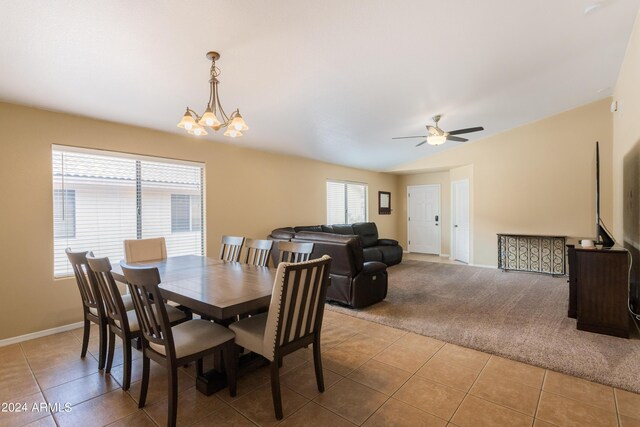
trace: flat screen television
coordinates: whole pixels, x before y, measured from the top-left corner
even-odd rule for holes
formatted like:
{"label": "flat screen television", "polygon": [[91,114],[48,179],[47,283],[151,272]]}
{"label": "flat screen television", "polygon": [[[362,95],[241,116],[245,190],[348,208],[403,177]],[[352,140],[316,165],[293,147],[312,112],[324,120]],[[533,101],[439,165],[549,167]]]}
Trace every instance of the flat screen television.
{"label": "flat screen television", "polygon": [[596,142],[596,231],[596,243],[603,244],[604,247],[611,247],[615,244],[614,240],[607,230],[602,221],[600,215],[600,167],[599,148],[599,144],[600,143]]}

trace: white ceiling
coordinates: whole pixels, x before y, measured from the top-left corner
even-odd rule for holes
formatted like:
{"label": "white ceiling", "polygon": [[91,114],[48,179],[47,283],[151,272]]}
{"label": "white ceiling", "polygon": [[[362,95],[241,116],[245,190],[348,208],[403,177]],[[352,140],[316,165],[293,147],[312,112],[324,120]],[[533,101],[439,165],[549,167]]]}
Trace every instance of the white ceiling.
{"label": "white ceiling", "polygon": [[[302,1],[298,0],[173,1],[89,0],[0,0],[0,100],[78,114],[171,132],[183,132],[175,126],[187,105],[202,113],[208,96],[209,62],[204,58],[208,50],[220,51],[220,89],[223,106],[229,112],[238,106],[250,127],[244,138],[230,139],[218,134],[206,136],[208,140],[303,156],[334,163],[376,170],[390,170],[396,165],[438,152],[427,144],[415,149],[416,140],[392,141],[390,137],[423,134],[433,114],[443,113],[441,127],[446,130],[482,125],[487,131],[469,135],[472,141],[611,95],[640,0],[610,0],[586,16],[584,10],[593,0],[415,0],[411,1],[349,0]],[[449,142],[441,150],[457,145]]]}

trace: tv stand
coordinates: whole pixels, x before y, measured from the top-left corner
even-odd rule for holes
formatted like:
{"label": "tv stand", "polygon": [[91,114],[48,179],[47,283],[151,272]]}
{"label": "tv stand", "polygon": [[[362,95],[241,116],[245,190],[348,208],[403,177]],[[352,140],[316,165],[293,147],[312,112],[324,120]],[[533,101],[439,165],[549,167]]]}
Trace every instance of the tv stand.
{"label": "tv stand", "polygon": [[625,249],[618,247],[599,249],[588,249],[573,245],[567,245],[568,250],[570,295],[568,316],[577,318],[577,329],[587,331],[627,338],[629,337],[630,316],[628,310],[628,254]]}

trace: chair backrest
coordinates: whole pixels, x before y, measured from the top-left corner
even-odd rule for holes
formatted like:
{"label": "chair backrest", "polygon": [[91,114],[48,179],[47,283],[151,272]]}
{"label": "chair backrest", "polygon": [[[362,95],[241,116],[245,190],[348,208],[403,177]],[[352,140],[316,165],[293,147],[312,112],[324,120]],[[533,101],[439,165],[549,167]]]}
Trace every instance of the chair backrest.
{"label": "chair backrest", "polygon": [[88,312],[91,308],[95,309],[100,318],[104,314],[103,305],[91,269],[88,264],[87,257],[88,251],[73,252],[70,248],[66,248],[65,251],[73,269],[75,277],[81,296],[85,312]]}
{"label": "chair backrest", "polygon": [[300,263],[279,263],[277,271],[265,330],[263,346],[265,352],[264,357],[273,361],[278,348],[285,346],[309,335],[319,332],[321,327],[327,289],[329,282],[329,274],[331,263],[331,258],[325,254],[322,258]]}
{"label": "chair backrest", "polygon": [[221,242],[220,259],[224,261],[231,262],[238,262],[240,257],[241,250],[244,242],[244,237],[230,236],[223,236]]}
{"label": "chair backrest", "polygon": [[167,258],[166,242],[164,237],[160,237],[156,238],[124,240],[125,261],[128,263],[162,260]]}
{"label": "chair backrest", "polygon": [[130,292],[140,328],[143,338],[143,345],[146,349],[150,349],[149,342],[164,347],[167,358],[175,358],[175,350],[172,332],[165,306],[164,304],[154,304],[154,301],[163,301],[158,285],[161,283],[159,271],[156,267],[138,267],[127,265],[123,260],[120,263]]}
{"label": "chair backrest", "polygon": [[245,258],[243,263],[259,266],[267,266],[268,262],[271,252],[273,244],[273,240],[268,240],[246,239],[245,245],[247,249]]}
{"label": "chair backrest", "polygon": [[278,262],[286,262],[295,263],[308,261],[313,250],[314,244],[310,243],[294,242],[280,241],[278,244],[279,254],[279,258]]}
{"label": "chair backrest", "polygon": [[127,313],[120,292],[111,272],[112,267],[108,257],[98,258],[88,254],[87,259],[88,263],[93,273],[97,287],[104,305],[105,312],[108,323],[124,331],[128,331],[129,327]]}

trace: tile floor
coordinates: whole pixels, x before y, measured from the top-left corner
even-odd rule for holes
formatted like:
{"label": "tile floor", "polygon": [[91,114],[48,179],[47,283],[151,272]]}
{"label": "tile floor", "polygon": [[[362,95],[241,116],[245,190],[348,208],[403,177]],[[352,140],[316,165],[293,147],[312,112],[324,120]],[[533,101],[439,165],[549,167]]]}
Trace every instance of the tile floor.
{"label": "tile floor", "polygon": [[[284,426],[461,426],[640,426],[640,395],[635,394],[472,350],[333,312],[327,310],[323,332],[323,359],[326,390],[322,395],[316,389],[310,349],[304,349],[285,358],[281,376],[285,418],[280,424]],[[122,392],[119,383],[122,377],[122,355],[120,350],[110,375],[97,371],[97,333],[93,330],[89,356],[80,360],[81,329],[0,348],[0,401],[5,405],[0,412],[0,426],[103,426],[166,426],[167,397],[165,371],[152,362],[151,381],[146,408],[137,409],[141,372],[140,353],[135,350],[132,386],[128,392]],[[231,426],[276,425],[272,407],[268,368],[262,368],[240,379],[237,398],[230,398],[226,389],[208,398],[195,391],[194,367],[180,368],[178,424],[184,426]],[[22,412],[4,412],[15,407],[15,403],[29,410]],[[52,413],[44,408],[48,405],[61,409]]]}

